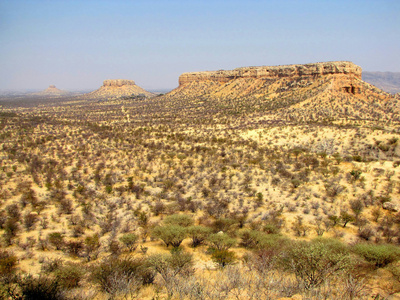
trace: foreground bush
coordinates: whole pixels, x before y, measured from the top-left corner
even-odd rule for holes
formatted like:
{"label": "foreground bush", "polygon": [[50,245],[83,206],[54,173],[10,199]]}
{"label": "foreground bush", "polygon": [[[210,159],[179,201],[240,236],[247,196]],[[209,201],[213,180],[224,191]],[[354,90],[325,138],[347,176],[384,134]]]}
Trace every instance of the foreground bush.
{"label": "foreground bush", "polygon": [[18,260],[16,256],[8,251],[0,250],[0,278],[6,277],[11,275],[11,274],[15,273]]}
{"label": "foreground bush", "polygon": [[174,286],[178,278],[186,278],[194,274],[193,263],[193,258],[191,254],[179,250],[175,250],[168,254],[154,254],[148,257],[148,266],[152,268],[156,272],[161,275],[163,281],[163,285],[166,287],[169,299],[174,293]]}
{"label": "foreground bush", "polygon": [[348,251],[344,245],[335,240],[318,238],[310,242],[294,242],[283,255],[282,262],[285,269],[294,273],[297,279],[302,282],[307,289],[318,286],[324,282],[330,277],[334,275],[338,275],[340,271],[347,270],[350,266],[350,256]]}
{"label": "foreground bush", "polygon": [[153,282],[155,274],[148,266],[146,260],[139,258],[140,259],[130,258],[111,258],[101,262],[93,268],[91,276],[92,281],[98,284],[101,290],[111,295],[115,295],[119,292],[124,291],[137,292],[143,284],[148,284]]}
{"label": "foreground bush", "polygon": [[384,267],[387,265],[400,259],[400,251],[399,247],[393,245],[387,244],[375,244],[361,243],[354,246],[354,250],[357,254],[361,256],[366,260],[371,263],[377,268]]}
{"label": "foreground bush", "polygon": [[58,281],[60,286],[64,289],[68,289],[75,288],[79,286],[83,278],[85,272],[81,265],[69,263],[63,266],[62,266],[57,270],[54,273]]}
{"label": "foreground bush", "polygon": [[45,300],[58,300],[65,299],[62,292],[62,289],[59,283],[55,278],[47,276],[41,275],[39,277],[35,277],[31,275],[26,275],[18,280],[19,291],[18,295],[16,299],[21,299],[32,300],[36,299]]}

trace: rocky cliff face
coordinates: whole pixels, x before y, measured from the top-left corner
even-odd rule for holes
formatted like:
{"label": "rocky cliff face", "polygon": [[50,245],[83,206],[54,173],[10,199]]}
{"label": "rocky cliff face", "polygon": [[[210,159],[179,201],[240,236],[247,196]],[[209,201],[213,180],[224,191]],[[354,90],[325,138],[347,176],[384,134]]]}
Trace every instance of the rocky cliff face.
{"label": "rocky cliff face", "polygon": [[299,91],[304,92],[312,86],[315,87],[327,82],[324,89],[346,94],[355,95],[361,95],[366,88],[361,79],[362,68],[350,62],[346,61],[338,61],[334,62],[326,62],[301,65],[296,65],[249,67],[239,68],[227,71],[223,70],[217,71],[195,72],[182,74],[179,79],[179,87],[170,93],[170,95],[183,94],[190,97],[206,96],[210,98],[214,97],[218,98],[225,97],[239,97],[243,99],[250,97],[277,97],[284,92],[295,92]]}
{"label": "rocky cliff face", "polygon": [[291,78],[295,79],[300,77],[304,78],[311,77],[321,77],[327,75],[346,75],[354,78],[361,79],[361,75],[362,71],[360,67],[350,62],[344,61],[339,61],[337,62],[332,62],[316,63],[300,65],[269,66],[237,68],[237,69],[227,71],[223,70],[217,71],[195,72],[187,73],[182,74],[179,78],[179,85],[184,86],[192,82],[209,81],[214,81],[222,83],[225,83],[235,79],[244,78],[248,78],[259,79],[263,78],[268,79],[274,79]]}
{"label": "rocky cliff face", "polygon": [[312,122],[330,119],[342,119],[389,120],[399,118],[392,113],[399,110],[391,95],[361,80],[361,67],[349,62],[333,62],[266,67],[267,66],[240,68],[229,71],[199,72],[187,73],[182,74],[179,79],[179,87],[162,97],[160,101],[170,102],[181,114],[185,111],[190,114],[211,116],[216,113],[228,113],[234,115],[253,114],[258,116],[267,114],[273,119],[300,122]]}
{"label": "rocky cliff face", "polygon": [[132,80],[117,79],[115,80],[104,80],[103,83],[103,87],[120,87],[125,85],[134,86],[135,84],[136,83]]}
{"label": "rocky cliff face", "polygon": [[142,95],[146,97],[151,97],[155,95],[151,93],[136,85],[133,80],[116,79],[103,80],[103,85],[97,90],[86,95],[86,97],[91,98],[113,98],[126,97],[137,96]]}

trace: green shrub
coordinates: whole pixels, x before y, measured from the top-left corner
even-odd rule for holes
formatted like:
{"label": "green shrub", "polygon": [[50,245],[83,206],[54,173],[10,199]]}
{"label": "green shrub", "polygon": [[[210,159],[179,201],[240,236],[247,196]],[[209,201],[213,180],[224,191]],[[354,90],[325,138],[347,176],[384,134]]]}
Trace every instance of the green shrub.
{"label": "green shrub", "polygon": [[212,252],[211,258],[215,264],[217,264],[219,267],[224,268],[224,267],[235,263],[236,259],[236,256],[234,252],[227,250],[216,250]]}
{"label": "green shrub", "polygon": [[56,249],[57,250],[61,250],[64,245],[64,238],[62,234],[63,233],[58,232],[54,232],[47,235],[49,236],[47,237],[50,244],[52,244]]}
{"label": "green shrub", "polygon": [[217,234],[212,234],[208,237],[207,241],[209,245],[212,250],[218,250],[222,251],[223,250],[227,250],[232,247],[236,244],[236,240],[228,235],[224,233],[215,233]]}
{"label": "green shrub", "polygon": [[213,231],[216,232],[232,233],[236,232],[239,227],[239,223],[238,220],[231,218],[218,218],[213,222],[212,227]]}
{"label": "green shrub", "polygon": [[298,279],[303,282],[306,288],[311,288],[322,284],[327,278],[337,274],[341,271],[350,267],[350,257],[347,248],[342,244],[336,240],[319,238],[309,242],[295,242],[289,247],[282,257],[283,267],[287,270],[293,272]]}
{"label": "green shrub", "polygon": [[99,249],[101,245],[100,243],[98,234],[95,234],[91,236],[87,236],[84,241],[85,254],[88,261],[92,260],[97,258],[98,253],[98,249]]}
{"label": "green shrub", "polygon": [[104,260],[95,266],[93,268],[91,272],[91,280],[100,286],[101,290],[111,295],[115,295],[119,291],[123,289],[138,289],[143,284],[153,283],[155,274],[148,265],[146,260],[141,258],[116,258],[112,256],[108,259]]}
{"label": "green shrub", "polygon": [[269,224],[267,224],[263,227],[263,231],[268,234],[278,234],[280,232],[280,228],[277,225],[268,223]]}
{"label": "green shrub", "polygon": [[259,248],[264,244],[264,240],[268,239],[267,238],[267,234],[264,233],[256,230],[251,230],[247,229],[240,232],[240,234],[241,240],[240,245],[246,248]]}
{"label": "green shrub", "polygon": [[10,275],[14,273],[15,273],[18,261],[17,257],[13,254],[9,252],[4,250],[0,250],[0,277],[2,277]]}
{"label": "green shrub", "polygon": [[176,225],[184,227],[188,227],[193,225],[194,223],[194,222],[191,216],[183,214],[175,214],[165,217],[164,221],[162,222],[166,225]]}
{"label": "green shrub", "polygon": [[195,247],[196,247],[204,243],[205,240],[207,239],[211,232],[211,229],[207,227],[201,226],[191,226],[187,228],[188,237],[189,236],[192,240],[192,246]]}
{"label": "green shrub", "polygon": [[175,278],[178,276],[183,277],[191,276],[194,272],[193,265],[193,259],[191,254],[178,250],[173,251],[169,254],[154,254],[148,257],[147,262],[148,266],[160,275],[164,282],[164,286],[167,288],[168,299],[170,299],[174,293],[174,289],[172,287],[176,282]]}
{"label": "green shrub", "polygon": [[396,246],[388,244],[377,244],[362,243],[354,245],[354,252],[361,256],[370,263],[374,264],[376,268],[384,267],[385,266],[400,259],[400,248]]}
{"label": "green shrub", "polygon": [[248,248],[257,249],[273,249],[282,248],[286,243],[287,239],[278,234],[268,234],[255,230],[250,230],[246,229],[241,232],[241,237],[242,239],[240,244],[244,247]]}
{"label": "green shrub", "polygon": [[70,263],[57,269],[54,274],[56,277],[59,283],[62,288],[69,289],[74,288],[79,286],[85,272],[81,265],[77,264],[74,264]]}
{"label": "green shrub", "polygon": [[177,275],[190,275],[193,271],[193,258],[191,254],[186,252],[181,251],[177,251],[173,251],[169,254],[154,254],[148,257],[147,261],[148,265],[152,267],[155,271],[161,275],[166,282]]}
{"label": "green shrub", "polygon": [[186,228],[178,225],[167,225],[165,226],[158,226],[153,229],[152,233],[153,237],[161,239],[166,245],[168,247],[170,244],[174,247],[179,247],[182,241],[186,238],[187,234],[187,232]]}
{"label": "green shrub", "polygon": [[137,247],[137,243],[138,237],[136,234],[132,233],[128,233],[126,234],[125,234],[119,239],[129,250],[131,252],[135,251]]}

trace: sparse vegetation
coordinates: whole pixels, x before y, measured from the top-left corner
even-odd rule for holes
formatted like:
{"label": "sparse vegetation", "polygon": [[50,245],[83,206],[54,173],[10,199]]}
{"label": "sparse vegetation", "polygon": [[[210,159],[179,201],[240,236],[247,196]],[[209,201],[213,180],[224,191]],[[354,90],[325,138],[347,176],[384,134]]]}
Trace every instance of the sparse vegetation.
{"label": "sparse vegetation", "polygon": [[[399,256],[399,231],[400,159],[398,102],[376,90],[368,90],[363,100],[329,90],[330,78],[315,80],[278,81],[270,82],[250,79],[255,88],[243,97],[236,96],[250,87],[240,80],[219,84],[212,82],[193,85],[191,90],[178,89],[172,93],[149,99],[142,97],[99,101],[74,98],[36,100],[32,102],[9,102],[0,99],[0,231],[2,247],[0,254],[1,297],[16,299],[39,297],[46,299],[116,298],[163,299],[274,299],[299,295],[306,299],[363,299],[368,293],[385,297],[398,291],[396,271]],[[384,273],[386,285],[377,284],[378,272]],[[215,89],[220,92],[220,98],[213,97]]]}

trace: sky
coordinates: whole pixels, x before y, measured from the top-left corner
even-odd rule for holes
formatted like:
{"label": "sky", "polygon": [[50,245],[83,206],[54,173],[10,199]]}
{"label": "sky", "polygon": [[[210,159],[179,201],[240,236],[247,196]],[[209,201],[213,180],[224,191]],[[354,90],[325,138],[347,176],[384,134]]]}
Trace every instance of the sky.
{"label": "sky", "polygon": [[44,89],[53,84],[64,90],[94,90],[100,87],[104,79],[129,79],[147,90],[170,89],[177,87],[179,75],[186,72],[228,69],[249,66],[265,66],[345,60],[354,62],[366,71],[383,71],[400,72],[400,0],[230,0],[69,0],[0,0],[0,90]]}

